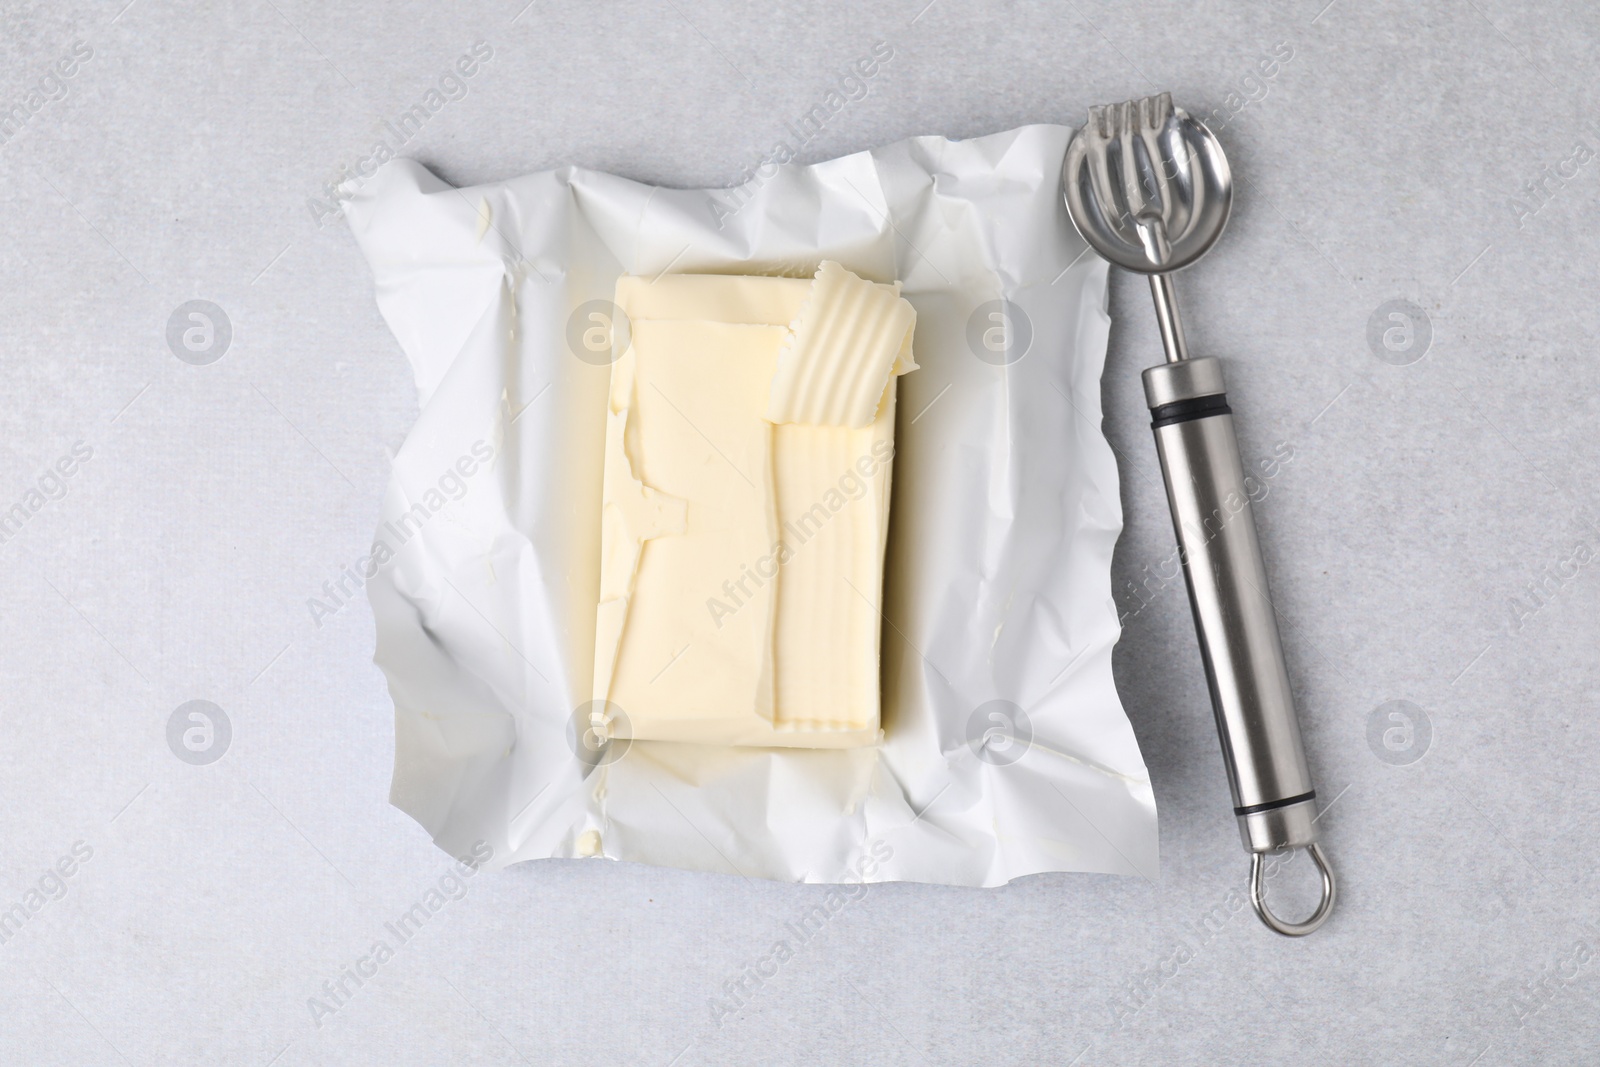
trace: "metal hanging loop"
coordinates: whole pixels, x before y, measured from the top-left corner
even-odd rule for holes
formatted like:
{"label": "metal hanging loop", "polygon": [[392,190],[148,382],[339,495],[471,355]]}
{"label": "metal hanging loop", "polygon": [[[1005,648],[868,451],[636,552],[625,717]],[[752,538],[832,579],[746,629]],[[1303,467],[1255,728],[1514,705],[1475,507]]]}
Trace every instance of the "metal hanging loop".
{"label": "metal hanging loop", "polygon": [[1278,934],[1290,937],[1304,936],[1317,930],[1329,916],[1334,905],[1337,891],[1334,876],[1319,843],[1312,842],[1307,848],[1320,873],[1322,884],[1322,895],[1318,906],[1309,918],[1299,923],[1288,922],[1275,915],[1266,904],[1264,893],[1264,872],[1266,853],[1253,853],[1250,889],[1252,906],[1264,924]]}

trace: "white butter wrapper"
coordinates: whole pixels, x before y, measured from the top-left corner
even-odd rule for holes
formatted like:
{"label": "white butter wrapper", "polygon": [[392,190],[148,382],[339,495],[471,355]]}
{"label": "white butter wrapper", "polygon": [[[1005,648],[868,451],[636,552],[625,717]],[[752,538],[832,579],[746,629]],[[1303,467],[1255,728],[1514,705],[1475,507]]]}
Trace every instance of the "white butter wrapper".
{"label": "white butter wrapper", "polygon": [[[494,868],[522,860],[592,856],[790,881],[917,881],[989,887],[1045,870],[1156,875],[1158,826],[1151,783],[1112,682],[1111,655],[1120,632],[1108,577],[1121,517],[1114,457],[1100,429],[1100,382],[1107,332],[1105,263],[1087,252],[1066,218],[1058,181],[1069,129],[1041,124],[964,142],[925,136],[810,166],[774,166],[737,190],[669,190],[572,167],[456,190],[410,159],[389,162],[346,203],[348,222],[374,273],[378,304],[415,371],[421,415],[395,459],[377,538],[388,550],[367,586],[377,625],[377,655],[396,707],[396,763],[391,798],[454,856],[488,842]],[[618,276],[687,273],[811,275],[825,258],[878,282],[898,281],[917,313],[913,352],[921,369],[900,379],[882,639],[883,742],[857,750],[735,749],[640,741],[585,745],[596,617],[609,345],[588,345],[584,331],[606,328]]]}

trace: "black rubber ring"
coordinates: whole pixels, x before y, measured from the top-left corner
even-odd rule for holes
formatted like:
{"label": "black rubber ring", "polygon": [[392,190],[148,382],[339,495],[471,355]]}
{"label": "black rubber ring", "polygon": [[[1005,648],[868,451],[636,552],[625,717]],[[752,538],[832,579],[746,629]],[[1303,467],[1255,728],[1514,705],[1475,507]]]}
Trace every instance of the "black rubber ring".
{"label": "black rubber ring", "polygon": [[1275,801],[1243,807],[1237,807],[1233,810],[1236,816],[1242,816],[1272,810],[1315,799],[1316,794],[1314,790],[1303,794]]}
{"label": "black rubber ring", "polygon": [[1231,414],[1225,392],[1171,402],[1151,409],[1152,429],[1216,415]]}

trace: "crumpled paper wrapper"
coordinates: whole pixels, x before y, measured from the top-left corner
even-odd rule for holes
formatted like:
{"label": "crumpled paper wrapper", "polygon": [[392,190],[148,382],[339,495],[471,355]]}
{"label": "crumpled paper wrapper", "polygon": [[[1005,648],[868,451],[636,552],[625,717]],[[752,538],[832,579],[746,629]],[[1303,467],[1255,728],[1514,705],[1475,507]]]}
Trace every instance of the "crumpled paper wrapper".
{"label": "crumpled paper wrapper", "polygon": [[[1069,129],[1041,124],[964,142],[924,136],[811,166],[767,166],[735,190],[670,190],[573,167],[457,190],[411,160],[393,160],[350,196],[345,215],[373,271],[378,304],[416,374],[421,415],[395,459],[366,584],[377,624],[377,658],[397,710],[393,800],[454,856],[488,842],[491,869],[522,860],[592,856],[798,882],[918,881],[989,887],[1044,870],[1156,874],[1157,830],[1153,790],[1112,681],[1111,656],[1119,631],[1108,575],[1121,520],[1115,460],[1100,429],[1106,271],[1069,226],[1058,185]],[[875,281],[899,281],[918,314],[913,347],[920,370],[901,379],[884,609],[882,743],[858,750],[732,749],[654,742],[586,744],[599,568],[599,525],[609,347],[597,359],[583,332],[606,314],[619,274],[706,273],[811,275],[825,258]]]}

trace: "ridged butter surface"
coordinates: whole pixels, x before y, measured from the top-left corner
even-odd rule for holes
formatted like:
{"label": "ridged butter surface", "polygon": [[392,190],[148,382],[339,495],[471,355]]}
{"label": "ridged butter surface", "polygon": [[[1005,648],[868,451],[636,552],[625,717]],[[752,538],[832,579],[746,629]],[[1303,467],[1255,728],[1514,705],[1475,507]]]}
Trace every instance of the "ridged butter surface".
{"label": "ridged butter surface", "polygon": [[602,567],[593,694],[619,708],[633,738],[715,744],[846,747],[874,742],[878,736],[880,613],[893,446],[895,375],[911,368],[910,336],[915,314],[894,287],[863,281],[835,264],[825,264],[816,279],[686,275],[619,279],[616,302],[629,319],[632,342],[613,364],[602,516]]}

